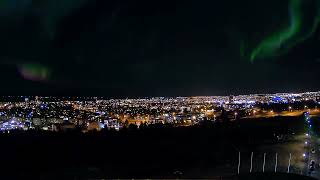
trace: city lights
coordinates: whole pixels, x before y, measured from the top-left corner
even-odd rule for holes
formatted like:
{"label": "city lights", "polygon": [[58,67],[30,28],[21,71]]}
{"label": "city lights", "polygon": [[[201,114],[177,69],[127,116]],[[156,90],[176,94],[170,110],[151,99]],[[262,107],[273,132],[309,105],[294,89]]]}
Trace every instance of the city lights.
{"label": "city lights", "polygon": [[[8,102],[0,103],[0,116],[6,118],[0,125],[0,130],[4,131],[16,129],[20,129],[27,130],[33,128],[38,128],[50,131],[55,131],[65,128],[72,128],[84,124],[84,128],[88,127],[92,122],[102,123],[99,129],[103,127],[114,129],[119,129],[130,124],[138,124],[143,123],[147,124],[166,123],[174,123],[177,125],[182,124],[185,126],[197,124],[204,120],[218,122],[225,118],[232,120],[238,120],[248,116],[258,116],[264,117],[274,116],[275,112],[280,115],[286,115],[285,108],[267,110],[261,109],[261,105],[265,105],[280,104],[290,102],[301,103],[304,109],[308,108],[304,102],[305,98],[315,101],[319,101],[320,92],[308,92],[297,94],[283,93],[259,95],[244,95],[232,96],[231,102],[228,96],[209,96],[187,97],[157,97],[138,99],[100,99],[97,97],[65,97],[60,99],[56,97],[36,97],[30,96],[21,98],[21,102]],[[291,112],[294,108],[290,105],[287,107],[291,113],[299,114],[302,109],[297,108],[295,112]],[[310,128],[311,126],[309,116],[305,116]],[[309,114],[314,112],[310,109],[305,113]],[[220,116],[224,113],[224,117]]]}

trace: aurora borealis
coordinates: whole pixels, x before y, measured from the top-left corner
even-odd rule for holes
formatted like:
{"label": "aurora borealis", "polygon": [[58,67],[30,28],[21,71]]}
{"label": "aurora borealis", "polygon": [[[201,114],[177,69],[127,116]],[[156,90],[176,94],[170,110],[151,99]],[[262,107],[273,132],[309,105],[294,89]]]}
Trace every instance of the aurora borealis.
{"label": "aurora borealis", "polygon": [[43,0],[0,0],[0,77],[4,77],[3,82],[9,85],[0,90],[6,93],[19,93],[19,84],[23,84],[26,93],[42,92],[67,94],[75,92],[82,94],[121,95],[126,96],[163,95],[195,95],[228,94],[283,91],[316,90],[320,85],[316,79],[320,74],[319,68],[320,50],[319,42],[320,0],[249,0],[203,1],[189,0],[183,1],[175,0],[168,2],[164,1],[100,0],[73,0],[65,1]]}
{"label": "aurora borealis", "polygon": [[315,1],[315,5],[317,13],[313,20],[311,27],[305,32],[301,32],[303,24],[304,14],[305,12],[302,11],[302,7],[304,2],[303,0],[290,0],[288,5],[290,22],[289,22],[287,27],[278,31],[267,37],[260,43],[258,45],[252,52],[250,56],[250,60],[253,61],[257,58],[264,58],[272,56],[276,56],[283,53],[288,51],[292,47],[308,38],[313,35],[317,27],[320,22],[320,9],[319,2]]}
{"label": "aurora borealis", "polygon": [[19,71],[24,78],[28,80],[37,81],[48,81],[50,76],[50,70],[46,67],[42,65],[38,64],[22,64],[19,69]]}

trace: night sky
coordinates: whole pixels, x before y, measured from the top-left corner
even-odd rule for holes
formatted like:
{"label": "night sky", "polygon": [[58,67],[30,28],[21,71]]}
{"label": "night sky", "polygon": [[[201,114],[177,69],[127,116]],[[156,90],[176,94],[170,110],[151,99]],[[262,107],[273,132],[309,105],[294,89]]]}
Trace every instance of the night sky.
{"label": "night sky", "polygon": [[213,0],[209,1],[189,0],[173,0],[167,1],[157,0],[0,0],[0,72],[1,82],[0,95],[92,95],[112,97],[210,95],[220,95],[277,92],[295,92],[320,89],[320,0]]}

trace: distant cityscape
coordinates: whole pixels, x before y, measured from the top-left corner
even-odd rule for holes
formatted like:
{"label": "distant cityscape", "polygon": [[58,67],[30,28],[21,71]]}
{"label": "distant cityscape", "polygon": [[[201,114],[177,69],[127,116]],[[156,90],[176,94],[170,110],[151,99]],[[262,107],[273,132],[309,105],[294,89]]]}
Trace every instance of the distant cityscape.
{"label": "distant cityscape", "polygon": [[69,97],[13,96],[4,96],[0,97],[0,128],[2,133],[9,133],[16,130],[29,130],[34,129],[48,131],[68,131],[76,129],[80,130],[85,133],[93,130],[98,131],[105,129],[119,130],[132,124],[138,128],[142,125],[159,124],[171,124],[175,126],[189,126],[198,124],[204,121],[211,121],[215,122],[228,121],[234,121],[243,118],[282,116],[293,116],[306,111],[313,113],[318,113],[318,106],[320,103],[320,91],[316,92],[292,93],[261,94],[218,96],[178,97],[159,97],[132,99],[108,99],[100,97]]}

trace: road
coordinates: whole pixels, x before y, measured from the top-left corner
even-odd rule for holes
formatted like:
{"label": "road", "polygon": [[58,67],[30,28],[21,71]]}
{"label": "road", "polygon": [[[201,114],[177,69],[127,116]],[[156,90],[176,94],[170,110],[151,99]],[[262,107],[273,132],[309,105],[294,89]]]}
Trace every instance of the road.
{"label": "road", "polygon": [[[282,144],[281,143],[274,145],[268,145],[261,147],[258,151],[259,153],[255,152],[253,162],[253,172],[262,172],[263,154],[266,153],[266,157],[265,172],[273,172],[276,164],[275,159],[277,153],[277,172],[287,172],[289,160],[291,164],[289,170],[290,173],[300,174],[313,177],[320,180],[320,138],[316,130],[312,125],[313,121],[310,120],[310,118],[315,116],[319,116],[319,111],[310,111],[304,115],[305,123],[305,134],[294,135],[290,141]],[[262,117],[268,117],[280,115],[283,116],[298,116],[303,115],[303,111],[295,111],[291,112],[287,112],[276,114],[266,114]],[[243,155],[244,161],[241,167],[241,172],[247,172],[250,168],[250,158],[248,153]],[[315,171],[309,174],[309,166],[312,160],[315,161]],[[316,153],[312,153],[312,149],[314,149]],[[306,156],[302,157],[304,153]],[[289,158],[291,153],[291,159]]]}
{"label": "road", "polygon": [[[317,179],[320,179],[320,169],[319,164],[320,152],[319,150],[320,140],[318,136],[318,134],[312,126],[312,122],[310,120],[311,116],[310,113],[305,113],[304,116],[304,118],[306,122],[306,131],[305,142],[306,158],[304,170],[305,175],[307,175],[313,177]],[[313,160],[315,163],[315,169],[314,171],[310,171],[310,165]]]}

